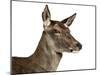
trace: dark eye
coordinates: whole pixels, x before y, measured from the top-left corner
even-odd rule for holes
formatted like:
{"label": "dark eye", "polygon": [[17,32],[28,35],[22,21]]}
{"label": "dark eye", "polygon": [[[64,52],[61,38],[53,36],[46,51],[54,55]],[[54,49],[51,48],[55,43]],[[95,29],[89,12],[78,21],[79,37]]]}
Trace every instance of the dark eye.
{"label": "dark eye", "polygon": [[58,36],[60,35],[60,31],[59,31],[55,29],[54,30],[54,34]]}
{"label": "dark eye", "polygon": [[55,29],[54,28],[54,33],[60,33],[60,31],[59,31]]}

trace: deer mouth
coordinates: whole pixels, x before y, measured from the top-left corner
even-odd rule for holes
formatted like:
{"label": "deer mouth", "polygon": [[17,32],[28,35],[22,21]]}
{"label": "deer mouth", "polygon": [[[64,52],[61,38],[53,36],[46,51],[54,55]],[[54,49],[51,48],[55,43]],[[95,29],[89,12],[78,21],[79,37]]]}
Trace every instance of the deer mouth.
{"label": "deer mouth", "polygon": [[80,51],[70,50],[69,54],[70,53],[78,53]]}
{"label": "deer mouth", "polygon": [[69,49],[69,53],[77,53],[81,50],[79,49],[75,49],[77,50],[71,49]]}

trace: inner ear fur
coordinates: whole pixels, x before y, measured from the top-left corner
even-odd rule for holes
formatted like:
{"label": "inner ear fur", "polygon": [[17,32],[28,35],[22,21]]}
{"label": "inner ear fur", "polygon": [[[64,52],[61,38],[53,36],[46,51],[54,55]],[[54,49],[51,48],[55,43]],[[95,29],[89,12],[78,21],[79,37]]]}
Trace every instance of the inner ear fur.
{"label": "inner ear fur", "polygon": [[49,10],[48,5],[46,5],[43,12],[42,13],[42,17],[43,21],[45,21],[49,19],[51,19],[51,15]]}
{"label": "inner ear fur", "polygon": [[49,10],[48,5],[46,5],[43,12],[42,13],[43,24],[44,28],[50,25],[51,21],[50,23],[51,17],[51,15]]}
{"label": "inner ear fur", "polygon": [[68,26],[70,26],[74,20],[76,16],[76,13],[73,14],[73,15],[61,21],[63,23]]}

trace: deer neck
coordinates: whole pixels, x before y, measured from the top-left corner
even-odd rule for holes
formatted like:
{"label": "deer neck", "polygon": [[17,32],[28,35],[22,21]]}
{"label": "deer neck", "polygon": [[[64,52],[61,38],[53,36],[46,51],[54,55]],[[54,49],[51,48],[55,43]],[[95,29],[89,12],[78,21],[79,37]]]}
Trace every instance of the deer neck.
{"label": "deer neck", "polygon": [[33,62],[37,63],[39,65],[43,68],[48,71],[55,71],[57,68],[59,64],[60,60],[62,56],[62,53],[58,53],[54,50],[56,49],[53,44],[50,37],[47,35],[46,34],[44,31],[43,33],[37,48],[35,52],[31,57]]}

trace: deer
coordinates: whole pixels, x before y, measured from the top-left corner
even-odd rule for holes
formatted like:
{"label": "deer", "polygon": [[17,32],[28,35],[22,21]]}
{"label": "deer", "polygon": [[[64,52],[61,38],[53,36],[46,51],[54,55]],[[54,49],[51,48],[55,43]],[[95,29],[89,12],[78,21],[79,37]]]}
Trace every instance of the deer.
{"label": "deer", "polygon": [[63,21],[51,20],[51,16],[48,5],[45,5],[45,7],[42,13],[43,25],[43,29],[44,29],[42,33],[42,35],[35,51],[33,54],[27,57],[12,57],[12,62],[11,69],[12,75],[21,74],[40,73],[43,72],[49,72],[56,71],[61,59],[63,55],[63,52],[74,53],[76,51],[80,51],[82,48],[82,44],[74,38],[71,34],[69,27],[72,23],[74,20],[76,16],[76,13],[75,13],[71,16],[68,17],[68,18],[61,20]]}

